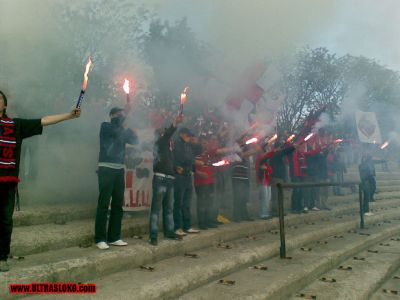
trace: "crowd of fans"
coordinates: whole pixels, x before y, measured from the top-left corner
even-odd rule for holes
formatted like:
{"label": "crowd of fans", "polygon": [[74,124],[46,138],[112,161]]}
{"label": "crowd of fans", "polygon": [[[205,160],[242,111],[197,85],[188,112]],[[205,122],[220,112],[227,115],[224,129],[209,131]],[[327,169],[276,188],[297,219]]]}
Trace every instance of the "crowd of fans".
{"label": "crowd of fans", "polygon": [[[161,207],[164,211],[163,216],[164,234],[165,238],[180,239],[185,235],[220,226],[227,217],[233,222],[250,221],[256,216],[248,210],[252,190],[251,186],[257,186],[259,195],[258,218],[269,219],[278,216],[277,208],[278,201],[276,184],[286,182],[343,182],[347,167],[358,164],[359,145],[349,134],[338,141],[333,131],[325,129],[318,130],[312,138],[305,142],[303,135],[295,138],[288,134],[281,134],[271,141],[270,136],[259,137],[258,143],[246,145],[245,141],[256,135],[261,129],[256,126],[244,134],[231,123],[219,120],[213,116],[202,116],[189,122],[185,121],[185,127],[176,128],[184,119],[179,116],[168,129],[159,130],[155,150],[153,193],[150,222],[150,244],[157,245],[157,235],[158,217]],[[307,213],[311,211],[330,210],[327,200],[329,194],[344,195],[344,190],[339,186],[331,187],[302,187],[294,188],[291,197],[291,212],[296,213]],[[370,155],[362,155],[359,171],[365,198],[365,213],[369,214],[368,202],[372,200],[376,189],[374,161]],[[197,226],[193,226],[191,205],[193,186],[196,196]],[[356,192],[356,186],[350,186],[350,192]],[[168,168],[159,168],[168,162]]]}

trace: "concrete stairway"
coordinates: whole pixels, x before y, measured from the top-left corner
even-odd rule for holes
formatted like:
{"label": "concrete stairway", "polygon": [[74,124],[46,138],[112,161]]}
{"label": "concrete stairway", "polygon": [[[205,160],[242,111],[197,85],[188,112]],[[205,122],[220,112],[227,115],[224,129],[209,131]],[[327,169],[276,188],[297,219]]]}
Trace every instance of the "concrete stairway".
{"label": "concrete stairway", "polygon": [[[199,299],[220,299],[230,297],[234,299],[287,299],[298,293],[307,292],[315,280],[354,255],[363,255],[362,251],[400,235],[400,172],[396,171],[392,173],[377,172],[378,193],[371,207],[375,215],[366,219],[368,229],[364,231],[371,235],[351,233],[358,228],[358,194],[348,194],[344,196],[328,198],[332,211],[315,212],[299,215],[289,214],[286,218],[288,255],[293,256],[293,260],[281,260],[277,257],[279,250],[278,219],[224,225],[217,229],[205,231],[197,235],[186,237],[183,242],[163,241],[156,248],[147,244],[148,219],[146,215],[124,218],[123,236],[129,243],[128,247],[99,251],[93,245],[94,205],[61,205],[39,208],[26,208],[21,212],[16,212],[12,249],[12,255],[25,256],[24,260],[11,260],[11,272],[0,274],[0,299],[9,299],[7,284],[11,283],[52,281],[59,282],[93,282],[99,286],[95,299]],[[229,286],[216,283],[221,279],[235,280],[235,285]],[[357,179],[357,172],[351,168],[345,179]],[[267,271],[248,269],[255,265],[268,265]],[[145,271],[141,266],[151,266],[155,268],[154,272]],[[388,270],[382,265],[382,275],[394,271]],[[187,257],[185,253],[196,254],[198,258]],[[254,287],[247,288],[246,277]],[[257,285],[257,277],[263,284],[263,288]],[[39,299],[55,299],[53,295]],[[302,252],[301,247],[313,249]],[[302,266],[303,259],[310,263]],[[226,244],[233,249],[225,249]],[[280,280],[286,276],[288,280]],[[81,298],[76,295],[72,299]],[[89,299],[87,295],[81,299]],[[252,199],[256,204],[258,199]]]}
{"label": "concrete stairway", "polygon": [[[337,262],[335,268],[322,275],[312,283],[298,292],[296,297],[292,299],[299,299],[299,295],[313,295],[320,299],[369,299],[374,292],[379,288],[374,297],[387,297],[394,295],[392,291],[399,292],[400,284],[397,278],[397,288],[395,285],[396,281],[393,274],[400,266],[400,241],[397,241],[400,235],[393,235],[395,236],[378,242],[373,245],[367,250],[364,249],[347,260],[342,261],[340,265],[346,268],[350,266],[351,270],[343,270],[337,267]],[[383,233],[385,229],[376,227],[365,230],[372,236],[368,236],[366,240],[371,238],[375,232]],[[390,280],[382,288],[382,284],[389,278]],[[386,225],[379,222],[377,225]]]}

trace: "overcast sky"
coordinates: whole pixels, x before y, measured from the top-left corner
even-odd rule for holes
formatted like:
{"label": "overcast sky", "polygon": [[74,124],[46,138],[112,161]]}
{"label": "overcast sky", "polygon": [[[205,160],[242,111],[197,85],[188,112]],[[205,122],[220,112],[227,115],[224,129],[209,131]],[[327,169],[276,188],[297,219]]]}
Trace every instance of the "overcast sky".
{"label": "overcast sky", "polygon": [[[400,0],[257,0],[143,0],[148,5],[152,5],[161,16],[170,19],[177,19],[187,15],[190,23],[199,37],[213,44],[220,42],[220,49],[224,52],[229,49],[235,52],[235,45],[240,48],[240,56],[252,48],[249,53],[257,55],[264,50],[275,52],[289,49],[298,48],[304,45],[317,46],[324,46],[340,54],[349,53],[355,55],[362,55],[376,59],[396,70],[400,70]],[[260,51],[255,50],[259,46]]]}

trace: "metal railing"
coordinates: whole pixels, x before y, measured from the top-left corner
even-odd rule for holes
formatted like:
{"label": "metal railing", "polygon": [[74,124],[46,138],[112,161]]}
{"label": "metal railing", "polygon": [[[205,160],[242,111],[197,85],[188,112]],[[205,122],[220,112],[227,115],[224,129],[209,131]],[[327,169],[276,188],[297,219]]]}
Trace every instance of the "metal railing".
{"label": "metal railing", "polygon": [[360,182],[352,181],[341,182],[343,183],[313,182],[291,183],[277,183],[278,195],[278,210],[280,233],[280,258],[286,258],[286,250],[284,218],[284,188],[298,188],[321,187],[336,186],[347,187],[357,185],[359,186],[359,193],[360,219],[360,228],[363,229],[364,227],[364,217],[363,198],[361,184]]}

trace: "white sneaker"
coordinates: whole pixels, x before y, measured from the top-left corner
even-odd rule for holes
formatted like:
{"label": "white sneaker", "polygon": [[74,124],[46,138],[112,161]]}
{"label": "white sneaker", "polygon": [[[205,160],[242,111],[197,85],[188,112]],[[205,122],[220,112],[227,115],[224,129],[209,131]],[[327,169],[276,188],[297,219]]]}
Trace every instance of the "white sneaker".
{"label": "white sneaker", "polygon": [[97,248],[101,249],[99,250],[104,250],[109,249],[109,245],[107,243],[103,242],[100,242],[96,243]]}
{"label": "white sneaker", "polygon": [[181,229],[177,229],[175,232],[175,234],[182,237],[188,235]]}
{"label": "white sneaker", "polygon": [[368,212],[363,215],[367,216],[373,216],[374,214],[370,212]]}
{"label": "white sneaker", "polygon": [[320,211],[320,209],[316,207],[313,207],[312,210],[315,211]]}
{"label": "white sneaker", "polygon": [[127,246],[128,244],[128,243],[122,240],[119,240],[109,243],[110,245],[117,246]]}
{"label": "white sneaker", "polygon": [[191,234],[196,234],[200,232],[201,231],[196,229],[190,228],[184,232]]}
{"label": "white sneaker", "polygon": [[308,207],[304,207],[303,212],[307,212],[306,213],[308,212]]}

